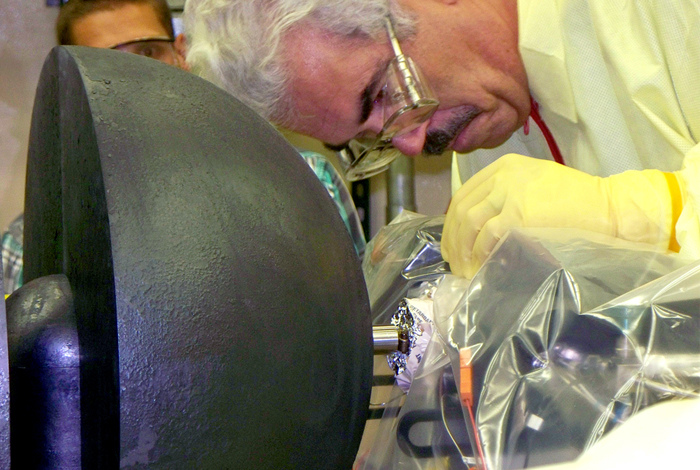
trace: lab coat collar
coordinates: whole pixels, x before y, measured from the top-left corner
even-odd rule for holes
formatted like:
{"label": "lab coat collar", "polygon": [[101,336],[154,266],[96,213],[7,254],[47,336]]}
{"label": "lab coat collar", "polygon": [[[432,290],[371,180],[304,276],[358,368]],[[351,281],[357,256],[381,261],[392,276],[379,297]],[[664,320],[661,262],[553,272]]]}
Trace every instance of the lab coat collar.
{"label": "lab coat collar", "polygon": [[519,48],[526,69],[531,93],[536,101],[546,106],[548,112],[552,112],[573,123],[577,123],[578,119],[572,90],[567,68],[559,11],[561,7],[553,0],[518,0]]}

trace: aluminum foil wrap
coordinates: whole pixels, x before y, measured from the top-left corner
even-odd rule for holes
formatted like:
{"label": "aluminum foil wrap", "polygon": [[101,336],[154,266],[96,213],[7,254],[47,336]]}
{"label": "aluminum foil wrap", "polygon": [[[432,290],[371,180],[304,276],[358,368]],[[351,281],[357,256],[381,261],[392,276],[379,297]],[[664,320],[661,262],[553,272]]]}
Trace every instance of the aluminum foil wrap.
{"label": "aluminum foil wrap", "polygon": [[406,370],[408,359],[415,347],[418,339],[424,332],[416,319],[416,310],[404,299],[400,301],[396,312],[391,319],[391,324],[397,328],[400,340],[399,349],[388,355],[387,359],[389,366],[397,376],[401,374]]}

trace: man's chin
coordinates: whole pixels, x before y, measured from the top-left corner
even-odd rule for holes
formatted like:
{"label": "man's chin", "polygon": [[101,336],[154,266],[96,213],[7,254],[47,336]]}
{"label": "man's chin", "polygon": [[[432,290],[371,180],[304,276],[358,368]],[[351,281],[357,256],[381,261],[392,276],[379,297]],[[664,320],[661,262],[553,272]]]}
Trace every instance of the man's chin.
{"label": "man's chin", "polygon": [[507,130],[501,129],[478,134],[475,132],[477,126],[468,126],[450,143],[449,148],[459,153],[468,153],[481,148],[486,149],[492,149],[498,147],[507,141],[517,129]]}

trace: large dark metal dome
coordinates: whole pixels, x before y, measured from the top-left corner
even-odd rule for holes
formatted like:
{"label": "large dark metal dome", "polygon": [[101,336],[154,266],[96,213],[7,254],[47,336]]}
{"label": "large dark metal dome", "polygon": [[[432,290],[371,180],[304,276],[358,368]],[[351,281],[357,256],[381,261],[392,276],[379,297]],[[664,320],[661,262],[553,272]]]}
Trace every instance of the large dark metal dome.
{"label": "large dark metal dome", "polygon": [[80,351],[80,451],[82,468],[305,468],[349,468],[357,450],[367,414],[372,372],[372,346],[370,313],[361,268],[348,234],[328,195],[300,156],[271,126],[231,96],[195,76],[153,60],[113,51],[78,47],[58,47],[47,58],[38,88],[31,131],[25,221],[25,280],[64,272],[72,288]]}

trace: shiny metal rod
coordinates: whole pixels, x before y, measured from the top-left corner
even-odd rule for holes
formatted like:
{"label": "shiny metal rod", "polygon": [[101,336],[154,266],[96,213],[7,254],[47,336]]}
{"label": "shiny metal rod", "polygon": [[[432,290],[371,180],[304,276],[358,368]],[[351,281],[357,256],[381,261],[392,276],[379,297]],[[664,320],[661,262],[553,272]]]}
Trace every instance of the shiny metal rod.
{"label": "shiny metal rod", "polygon": [[395,326],[391,325],[378,325],[373,327],[374,354],[379,354],[396,351],[399,347],[399,332]]}

